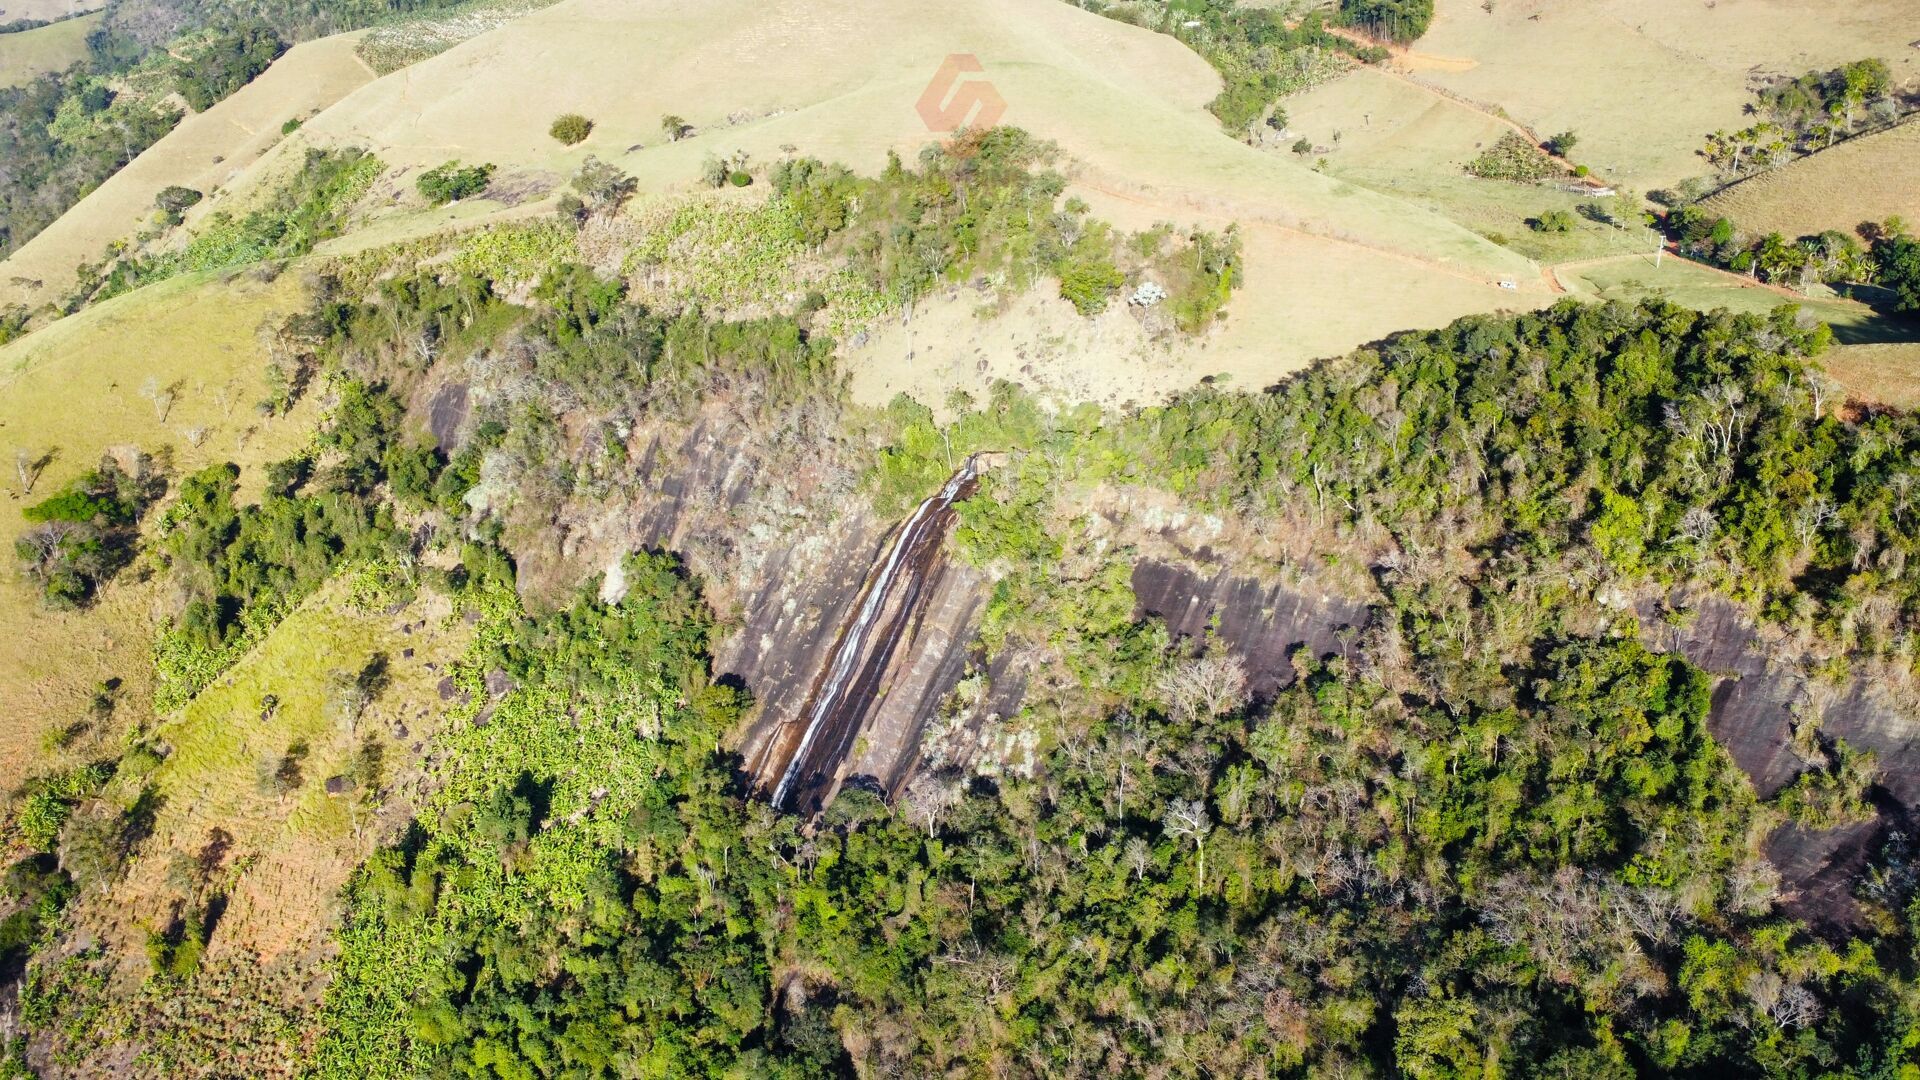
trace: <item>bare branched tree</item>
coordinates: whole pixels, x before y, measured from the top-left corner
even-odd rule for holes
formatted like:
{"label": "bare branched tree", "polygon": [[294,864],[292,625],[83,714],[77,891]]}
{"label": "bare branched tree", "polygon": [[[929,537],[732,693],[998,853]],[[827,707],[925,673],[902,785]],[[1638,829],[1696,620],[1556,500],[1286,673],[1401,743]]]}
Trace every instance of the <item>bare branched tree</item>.
{"label": "bare branched tree", "polygon": [[1159,689],[1166,698],[1172,716],[1185,723],[1220,716],[1240,708],[1247,700],[1245,667],[1237,656],[1215,655],[1177,662],[1160,677]]}
{"label": "bare branched tree", "polygon": [[1175,799],[1169,805],[1163,817],[1163,828],[1169,836],[1186,840],[1194,844],[1197,852],[1196,889],[1203,890],[1205,886],[1205,842],[1213,827],[1205,804],[1199,799]]}

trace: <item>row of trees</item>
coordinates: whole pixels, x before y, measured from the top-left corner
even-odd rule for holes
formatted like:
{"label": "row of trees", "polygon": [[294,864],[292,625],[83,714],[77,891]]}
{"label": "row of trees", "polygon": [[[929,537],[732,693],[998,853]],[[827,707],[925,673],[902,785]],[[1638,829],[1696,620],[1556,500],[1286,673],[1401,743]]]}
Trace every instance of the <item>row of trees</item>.
{"label": "row of trees", "polygon": [[1765,116],[1740,130],[1721,129],[1708,136],[1701,154],[1725,177],[1734,178],[1787,163],[1798,156],[1829,148],[1836,142],[1859,133],[1864,125],[1877,129],[1895,121],[1914,107],[1899,96],[1888,65],[1880,59],[1869,58],[1777,83],[1758,92],[1758,109]]}
{"label": "row of trees", "polygon": [[1792,240],[1777,231],[1759,235],[1743,233],[1730,218],[1712,213],[1695,203],[1674,209],[1666,218],[1666,228],[1687,255],[1773,283],[1787,284],[1806,292],[1817,282],[1831,285],[1878,284],[1893,294],[1895,311],[1920,311],[1920,275],[1915,271],[1920,245],[1909,233],[1903,220],[1895,216],[1884,223],[1863,225],[1858,237],[1834,229]]}

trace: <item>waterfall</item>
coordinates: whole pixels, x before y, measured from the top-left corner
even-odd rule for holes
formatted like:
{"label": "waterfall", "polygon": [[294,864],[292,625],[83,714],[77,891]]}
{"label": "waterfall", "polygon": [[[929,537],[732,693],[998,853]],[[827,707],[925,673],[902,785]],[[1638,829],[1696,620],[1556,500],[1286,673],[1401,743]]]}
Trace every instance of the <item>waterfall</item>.
{"label": "waterfall", "polygon": [[814,746],[842,704],[862,657],[866,655],[872,629],[901,581],[925,570],[925,556],[936,550],[944,536],[945,512],[977,477],[977,455],[970,455],[939,492],[925,499],[899,529],[885,557],[876,564],[863,587],[854,619],[847,624],[801,715],[804,727],[799,745],[787,763],[772,796],[773,807],[783,809],[796,781],[802,774]]}

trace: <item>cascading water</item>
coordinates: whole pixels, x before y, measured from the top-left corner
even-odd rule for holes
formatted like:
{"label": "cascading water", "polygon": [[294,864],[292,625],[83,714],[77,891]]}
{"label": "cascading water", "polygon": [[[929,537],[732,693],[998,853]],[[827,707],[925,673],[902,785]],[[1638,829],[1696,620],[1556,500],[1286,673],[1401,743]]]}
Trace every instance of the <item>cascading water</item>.
{"label": "cascading water", "polygon": [[[904,594],[903,604],[910,607],[918,598],[920,581],[944,539],[954,503],[969,493],[978,476],[977,455],[970,456],[939,492],[923,501],[901,526],[885,556],[875,564],[861,592],[853,619],[846,623],[798,719],[801,730],[798,745],[788,759],[771,796],[775,808],[786,809],[798,785],[819,783],[829,761],[822,761],[822,740],[831,734],[834,743],[850,744],[854,735],[847,724],[857,724],[867,702],[857,699],[873,693],[888,647],[876,666],[871,635],[897,594]],[[902,620],[895,618],[888,625],[896,629]]]}

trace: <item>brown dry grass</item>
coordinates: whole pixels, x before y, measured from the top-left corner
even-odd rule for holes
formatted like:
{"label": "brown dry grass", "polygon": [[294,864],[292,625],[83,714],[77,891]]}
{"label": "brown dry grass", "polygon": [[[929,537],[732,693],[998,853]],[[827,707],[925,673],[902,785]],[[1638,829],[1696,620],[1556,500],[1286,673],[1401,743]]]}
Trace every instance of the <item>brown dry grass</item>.
{"label": "brown dry grass", "polygon": [[1745,180],[1704,203],[1713,213],[1725,215],[1744,231],[1759,233],[1777,231],[1791,238],[1832,229],[1852,234],[1862,222],[1881,222],[1891,215],[1901,215],[1910,222],[1920,221],[1920,121],[1911,121],[1893,129],[1845,142],[1776,170]]}
{"label": "brown dry grass", "polygon": [[1909,0],[1608,0],[1497,0],[1489,13],[1478,0],[1438,0],[1435,22],[1418,47],[1428,53],[1479,61],[1466,70],[1427,69],[1419,76],[1484,102],[1496,104],[1545,135],[1572,128],[1582,139],[1573,156],[1606,176],[1642,190],[1668,186],[1707,169],[1696,153],[1706,133],[1744,124],[1742,109],[1752,100],[1747,81],[1756,72],[1792,74],[1877,55],[1891,63],[1897,81],[1920,77],[1920,53],[1905,46],[1920,37],[1920,7]]}
{"label": "brown dry grass", "polygon": [[0,23],[17,19],[54,20],[104,6],[99,0],[9,0],[4,5],[0,5]]}
{"label": "brown dry grass", "polygon": [[1905,409],[1920,409],[1920,342],[1842,346],[1831,351],[1820,359],[1827,372],[1844,385],[1850,397],[1862,401]]}

